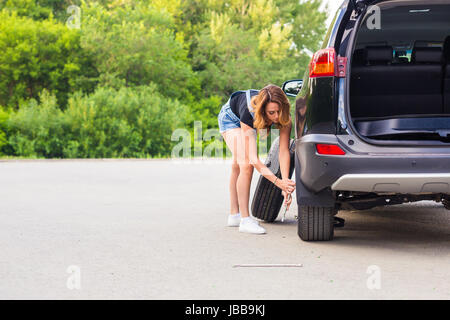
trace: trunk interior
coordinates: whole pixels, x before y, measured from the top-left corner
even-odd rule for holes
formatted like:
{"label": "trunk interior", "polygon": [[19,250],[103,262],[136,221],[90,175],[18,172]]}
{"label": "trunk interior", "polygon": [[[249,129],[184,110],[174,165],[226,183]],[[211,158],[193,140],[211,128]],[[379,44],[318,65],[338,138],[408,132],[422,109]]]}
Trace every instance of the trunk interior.
{"label": "trunk interior", "polygon": [[387,1],[379,4],[380,12],[378,16],[376,11],[368,12],[363,20],[357,36],[352,58],[350,85],[350,112],[354,126],[362,136],[376,140],[429,140],[450,143],[450,1],[426,0],[428,1]]}

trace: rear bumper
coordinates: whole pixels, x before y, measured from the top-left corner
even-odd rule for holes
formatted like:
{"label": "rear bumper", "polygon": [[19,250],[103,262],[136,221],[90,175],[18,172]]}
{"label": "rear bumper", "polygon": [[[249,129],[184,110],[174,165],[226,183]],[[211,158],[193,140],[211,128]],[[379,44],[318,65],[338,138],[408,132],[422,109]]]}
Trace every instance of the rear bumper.
{"label": "rear bumper", "polygon": [[450,174],[448,173],[418,174],[412,173],[410,174],[346,174],[340,177],[331,187],[332,190],[347,191],[354,191],[374,193],[419,194],[428,193],[439,193],[450,194]]}
{"label": "rear bumper", "polygon": [[[318,135],[307,135],[296,141],[296,154],[300,169],[298,176],[306,188],[316,193],[327,188],[337,191],[350,191],[384,193],[420,194],[425,193],[441,193],[450,194],[450,147],[410,148],[381,147],[363,144],[355,138],[352,145],[348,143],[352,136]],[[317,143],[337,144],[347,153],[342,156],[318,155],[315,147]]]}

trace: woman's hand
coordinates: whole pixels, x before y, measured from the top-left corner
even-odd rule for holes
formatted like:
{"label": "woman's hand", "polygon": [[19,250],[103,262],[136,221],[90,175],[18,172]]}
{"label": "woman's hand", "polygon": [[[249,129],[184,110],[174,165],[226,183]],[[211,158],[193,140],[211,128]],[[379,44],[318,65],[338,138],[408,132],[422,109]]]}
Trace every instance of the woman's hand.
{"label": "woman's hand", "polygon": [[292,202],[292,195],[287,193],[284,191],[282,191],[282,194],[285,200],[284,202],[285,204],[287,209],[285,210],[289,210],[289,208]]}
{"label": "woman's hand", "polygon": [[276,184],[276,186],[282,190],[283,191],[290,194],[291,193],[295,190],[295,186],[296,186],[295,182],[289,179],[281,179],[283,180],[277,179]]}

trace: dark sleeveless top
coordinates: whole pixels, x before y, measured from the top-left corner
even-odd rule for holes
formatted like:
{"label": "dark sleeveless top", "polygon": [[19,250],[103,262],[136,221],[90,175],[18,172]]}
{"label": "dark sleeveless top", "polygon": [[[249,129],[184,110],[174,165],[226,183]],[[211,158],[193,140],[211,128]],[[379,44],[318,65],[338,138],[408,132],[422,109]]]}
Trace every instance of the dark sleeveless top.
{"label": "dark sleeveless top", "polygon": [[[236,93],[231,97],[230,102],[230,106],[232,111],[240,120],[240,121],[244,123],[253,129],[253,119],[254,115],[249,111],[247,100],[246,91],[241,91]],[[250,90],[250,98],[258,94],[260,92],[257,90]]]}

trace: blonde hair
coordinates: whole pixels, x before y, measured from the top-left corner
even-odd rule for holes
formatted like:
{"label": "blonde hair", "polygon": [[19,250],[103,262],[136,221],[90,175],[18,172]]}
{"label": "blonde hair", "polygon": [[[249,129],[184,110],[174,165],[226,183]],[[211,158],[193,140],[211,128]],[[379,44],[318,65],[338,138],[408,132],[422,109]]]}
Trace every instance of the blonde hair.
{"label": "blonde hair", "polygon": [[270,121],[267,117],[266,112],[266,107],[269,102],[277,103],[279,107],[280,114],[279,115],[279,121],[276,125],[277,128],[280,129],[289,125],[290,123],[290,105],[289,101],[287,97],[280,87],[273,85],[268,85],[259,91],[258,95],[253,97],[251,101],[251,106],[250,110],[253,109],[254,115],[253,127],[256,129],[266,129],[270,127]]}

